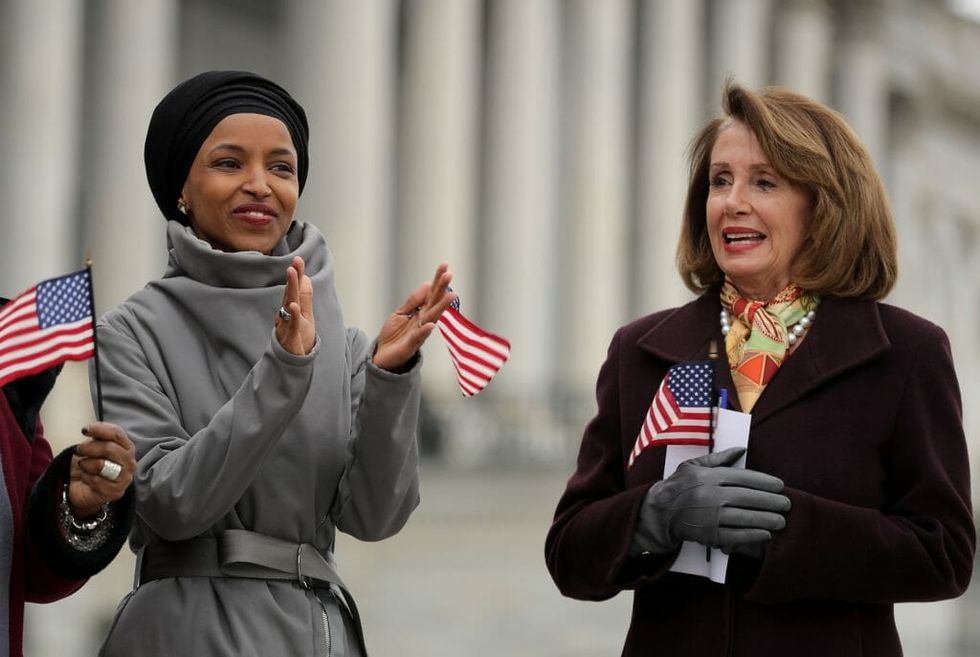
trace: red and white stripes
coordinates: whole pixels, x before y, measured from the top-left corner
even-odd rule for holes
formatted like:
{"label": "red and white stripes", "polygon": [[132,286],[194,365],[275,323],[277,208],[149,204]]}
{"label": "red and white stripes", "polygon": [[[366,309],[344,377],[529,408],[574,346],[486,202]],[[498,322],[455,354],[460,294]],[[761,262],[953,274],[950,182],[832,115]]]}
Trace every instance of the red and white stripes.
{"label": "red and white stripes", "polygon": [[436,322],[446,343],[457,374],[457,382],[464,396],[468,397],[482,391],[504,363],[509,358],[511,345],[505,338],[485,331],[469,320],[454,308],[449,307]]}
{"label": "red and white stripes", "polygon": [[73,322],[55,325],[41,330],[38,318],[36,300],[36,288],[31,288],[0,308],[0,386],[22,377],[34,374],[66,360],[85,360],[94,354],[94,341],[93,324],[91,316]]}
{"label": "red and white stripes", "polygon": [[706,407],[683,408],[678,405],[668,386],[668,377],[665,377],[654,397],[629,457],[628,467],[630,467],[643,450],[652,445],[696,445],[709,446],[710,430],[710,409]]}

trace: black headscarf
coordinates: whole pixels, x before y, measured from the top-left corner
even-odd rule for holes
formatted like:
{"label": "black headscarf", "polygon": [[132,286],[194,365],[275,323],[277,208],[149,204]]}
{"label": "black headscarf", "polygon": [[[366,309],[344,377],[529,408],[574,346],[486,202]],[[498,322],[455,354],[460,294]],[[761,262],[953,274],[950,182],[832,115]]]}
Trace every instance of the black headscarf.
{"label": "black headscarf", "polygon": [[262,114],[281,120],[287,127],[298,155],[298,178],[300,194],[305,184],[309,167],[308,150],[309,128],[304,110],[282,87],[256,74],[238,71],[209,71],[190,78],[177,86],[162,99],[153,112],[145,140],[144,159],[149,185],[158,206],[166,217],[187,224],[187,218],[177,210],[176,204],[192,164],[202,144],[221,120],[230,115],[242,113]]}

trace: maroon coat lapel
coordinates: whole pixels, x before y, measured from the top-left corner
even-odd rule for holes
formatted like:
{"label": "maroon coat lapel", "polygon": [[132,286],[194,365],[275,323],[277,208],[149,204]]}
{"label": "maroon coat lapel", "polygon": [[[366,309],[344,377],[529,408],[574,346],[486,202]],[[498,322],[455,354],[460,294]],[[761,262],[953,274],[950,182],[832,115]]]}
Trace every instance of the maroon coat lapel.
{"label": "maroon coat lapel", "polygon": [[640,349],[671,364],[699,359],[707,357],[709,344],[712,339],[721,340],[719,319],[720,305],[717,295],[708,293],[669,314],[638,339],[637,344]]}
{"label": "maroon coat lapel", "polygon": [[753,411],[753,427],[757,425],[810,392],[837,377],[875,358],[890,348],[876,304],[871,301],[850,300],[827,298],[822,301],[811,329],[797,351],[786,360],[760,398]]}
{"label": "maroon coat lapel", "polygon": [[[800,398],[832,379],[873,359],[890,348],[876,304],[870,301],[850,300],[828,297],[821,302],[816,319],[806,338],[795,353],[786,360],[753,409],[753,426],[757,425]],[[719,349],[724,352],[719,322],[720,303],[716,294],[709,292],[667,316],[639,339],[636,344],[641,350],[670,364],[707,358],[711,339],[719,340]],[[730,389],[729,404],[735,410],[740,410],[730,371],[723,361],[718,370],[717,387]]]}
{"label": "maroon coat lapel", "polygon": [[[682,362],[708,359],[711,340],[717,340],[719,352],[719,363],[717,374],[716,387],[735,391],[730,369],[726,366],[723,337],[720,331],[720,303],[717,293],[709,292],[690,303],[677,309],[652,328],[637,341],[637,346],[643,351],[671,365]],[[736,410],[740,410],[736,394],[730,394],[729,405]]]}

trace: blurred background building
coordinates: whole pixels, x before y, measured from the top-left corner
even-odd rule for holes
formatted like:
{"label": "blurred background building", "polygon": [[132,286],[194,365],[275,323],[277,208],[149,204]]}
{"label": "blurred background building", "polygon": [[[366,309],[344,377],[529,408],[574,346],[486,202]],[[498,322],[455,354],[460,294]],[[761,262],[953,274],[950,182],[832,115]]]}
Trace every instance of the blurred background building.
{"label": "blurred background building", "polygon": [[[465,313],[513,342],[513,357],[483,395],[462,401],[441,342],[427,344],[424,503],[403,534],[378,546],[341,542],[339,560],[360,598],[374,655],[618,655],[628,619],[629,596],[598,605],[560,599],[543,566],[542,547],[551,512],[571,469],[582,428],[595,409],[591,391],[610,336],[626,320],[690,299],[673,266],[686,178],[685,148],[696,129],[718,111],[723,81],[729,76],[746,85],[785,84],[840,109],[872,152],[892,197],[900,240],[900,283],[889,299],[944,326],[951,338],[965,400],[980,395],[980,25],[969,0],[175,0],[0,0],[0,292],[12,295],[38,280],[79,268],[88,249],[95,259],[97,301],[100,314],[161,274],[166,260],[164,226],[144,179],[141,146],[152,107],[176,82],[204,69],[249,69],[281,82],[306,106],[312,128],[311,171],[297,217],[319,225],[336,256],[338,284],[347,322],[375,332],[386,315],[443,260],[451,263]],[[32,655],[93,654],[116,604],[128,588],[133,558],[127,553],[77,597],[29,614],[28,641]],[[909,656],[980,656],[978,585],[963,600],[899,607],[899,620]],[[57,445],[76,441],[77,427],[92,417],[84,364],[67,367],[44,420]],[[980,454],[980,417],[968,402],[965,420],[973,454]]]}

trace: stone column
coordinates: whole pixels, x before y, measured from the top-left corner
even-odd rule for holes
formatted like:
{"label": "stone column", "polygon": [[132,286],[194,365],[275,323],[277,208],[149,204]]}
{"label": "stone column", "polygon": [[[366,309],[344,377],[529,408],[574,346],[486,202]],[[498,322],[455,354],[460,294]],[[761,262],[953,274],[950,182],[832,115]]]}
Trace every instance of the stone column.
{"label": "stone column", "polygon": [[483,155],[484,170],[480,222],[480,316],[483,324],[510,339],[514,356],[484,395],[497,399],[502,407],[500,417],[511,424],[501,431],[500,440],[510,440],[509,449],[530,458],[553,452],[560,444],[553,434],[554,423],[550,419],[551,383],[555,353],[551,347],[558,301],[553,293],[557,280],[558,161],[561,12],[557,0],[498,0],[488,5],[488,36],[484,110]]}
{"label": "stone column", "polygon": [[775,34],[776,43],[775,82],[789,87],[814,99],[825,103],[829,101],[832,63],[833,30],[831,10],[825,0],[786,0],[779,10]]}
{"label": "stone column", "polygon": [[485,111],[485,168],[482,215],[481,317],[507,335],[519,357],[507,365],[507,389],[517,396],[546,392],[552,360],[549,346],[554,320],[555,249],[557,226],[557,157],[560,36],[560,11],[555,0],[500,0],[490,6],[490,16]]}
{"label": "stone column", "polygon": [[[398,173],[394,258],[397,265],[394,286],[396,303],[400,303],[420,282],[431,279],[438,262],[450,262],[465,314],[479,315],[479,282],[476,278],[475,246],[477,121],[479,97],[482,4],[473,0],[418,0],[404,5],[403,55],[398,116]],[[453,370],[441,339],[435,335],[424,347],[428,360],[426,383],[431,390],[458,396]]]}
{"label": "stone column", "polygon": [[687,147],[694,134],[706,118],[706,110],[717,111],[718,103],[716,97],[702,103],[703,76],[704,8],[702,0],[654,0],[641,4],[641,34],[639,70],[638,150],[636,160],[636,241],[633,247],[635,273],[632,315],[637,316],[682,303],[689,295],[678,274],[675,257],[688,181]]}
{"label": "stone column", "polygon": [[[84,267],[84,250],[79,244],[78,190],[86,181],[79,167],[79,146],[82,140],[82,4],[71,0],[15,0],[0,5],[0,154],[0,194],[4,209],[0,239],[0,296],[11,297],[42,280]],[[46,433],[56,452],[78,437],[78,427],[92,417],[84,363],[69,363],[44,408],[58,411],[44,414]],[[79,633],[69,631],[68,641],[56,635],[47,644],[73,653],[70,640]]]}
{"label": "stone column", "polygon": [[[934,196],[929,189],[934,179],[944,177],[943,161],[935,162],[929,148],[928,126],[943,120],[942,112],[936,113],[925,97],[915,98],[906,95],[899,104],[904,110],[898,112],[892,129],[900,136],[892,146],[892,183],[887,190],[896,226],[899,275],[895,287],[889,298],[895,303],[916,312],[922,313],[920,304],[930,304],[936,300],[929,278],[934,268],[933,258],[937,255],[928,247],[932,242],[928,229]],[[922,174],[932,172],[930,177]]]}
{"label": "stone column", "polygon": [[589,398],[613,331],[627,319],[628,257],[627,221],[629,210],[631,98],[630,94],[633,23],[632,3],[621,0],[571,0],[566,6],[566,88],[564,97],[562,206],[560,218],[560,302],[557,319],[559,388],[567,391],[574,415],[592,405],[580,403]]}
{"label": "stone column", "polygon": [[843,31],[837,50],[837,105],[868,149],[883,176],[889,173],[886,168],[887,137],[889,133],[889,118],[887,72],[887,55],[883,42],[883,16],[882,9],[877,0],[855,0],[850,3],[843,4],[841,20]]}
{"label": "stone column", "polygon": [[296,218],[315,223],[324,234],[336,261],[337,287],[347,324],[361,326],[373,337],[384,319],[409,291],[404,285],[390,291],[392,279],[394,160],[393,128],[395,117],[396,4],[388,0],[294,0],[285,39],[292,49],[292,80],[286,83],[306,109],[311,127],[311,169]]}
{"label": "stone column", "polygon": [[3,199],[4,213],[0,243],[0,296],[12,297],[40,280],[82,267],[84,255],[77,245],[76,184],[80,118],[81,38],[82,4],[72,0],[9,0],[0,5],[0,83],[3,89],[0,98],[0,195]]}
{"label": "stone column", "polygon": [[95,35],[89,52],[91,79],[86,90],[87,116],[81,197],[84,220],[83,245],[93,254],[97,311],[101,314],[162,274],[166,261],[165,220],[154,202],[146,180],[143,152],[146,131],[153,108],[174,83],[177,58],[177,0],[148,0],[136,3],[125,0],[101,0],[89,5],[93,13],[89,21]]}
{"label": "stone column", "polygon": [[771,35],[770,15],[773,9],[773,0],[714,0],[711,16],[711,30],[708,43],[712,58],[709,97],[719,97],[726,77],[731,75],[734,81],[748,88],[755,89],[769,82],[769,46]]}

